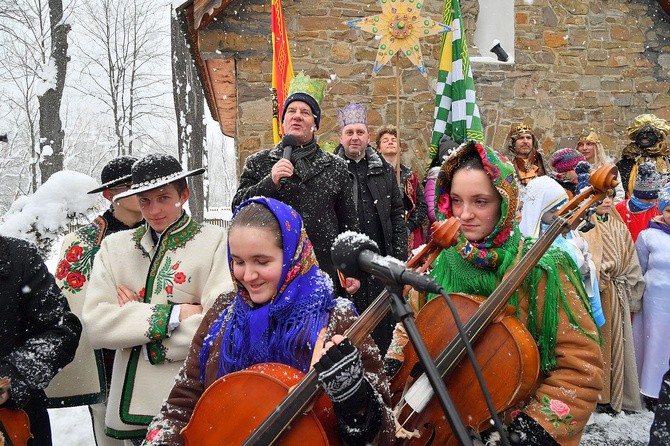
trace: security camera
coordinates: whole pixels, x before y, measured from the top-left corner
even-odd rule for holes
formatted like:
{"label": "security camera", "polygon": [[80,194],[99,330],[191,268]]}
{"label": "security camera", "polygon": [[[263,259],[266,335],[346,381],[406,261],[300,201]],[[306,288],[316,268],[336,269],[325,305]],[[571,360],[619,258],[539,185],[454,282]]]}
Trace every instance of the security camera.
{"label": "security camera", "polygon": [[507,53],[503,48],[500,41],[496,39],[496,40],[493,41],[493,46],[490,51],[496,54],[498,60],[503,62],[507,62],[509,58],[508,54]]}

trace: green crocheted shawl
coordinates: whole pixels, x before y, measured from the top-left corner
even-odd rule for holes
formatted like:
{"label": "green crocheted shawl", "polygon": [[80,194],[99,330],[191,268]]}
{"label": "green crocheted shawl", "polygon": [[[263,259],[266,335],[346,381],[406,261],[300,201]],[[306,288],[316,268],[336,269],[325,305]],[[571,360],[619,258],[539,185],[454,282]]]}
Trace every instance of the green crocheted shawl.
{"label": "green crocheted shawl", "polygon": [[[581,279],[577,274],[578,269],[572,258],[559,248],[551,246],[521,284],[522,296],[529,299],[528,317],[525,325],[537,343],[541,359],[541,370],[545,372],[555,367],[557,361],[555,356],[560,306],[565,311],[572,325],[594,341],[600,341],[582,329],[571,309],[560,277],[565,277],[574,287],[581,303],[587,310],[592,319],[588,298]],[[505,255],[501,256],[501,262],[496,269],[482,268],[467,260],[454,248],[443,251],[434,262],[431,277],[448,292],[457,292],[485,296],[489,296],[501,282],[503,277],[514,264],[520,244],[521,233],[515,224],[511,234],[499,249]],[[510,298],[509,303],[517,308],[516,316],[519,317],[519,289]],[[524,238],[522,256],[526,254],[536,239],[531,238]],[[538,315],[538,301],[544,299],[543,315]],[[544,276],[546,280],[545,286],[540,291],[539,284]],[[429,295],[429,301],[437,295]]]}

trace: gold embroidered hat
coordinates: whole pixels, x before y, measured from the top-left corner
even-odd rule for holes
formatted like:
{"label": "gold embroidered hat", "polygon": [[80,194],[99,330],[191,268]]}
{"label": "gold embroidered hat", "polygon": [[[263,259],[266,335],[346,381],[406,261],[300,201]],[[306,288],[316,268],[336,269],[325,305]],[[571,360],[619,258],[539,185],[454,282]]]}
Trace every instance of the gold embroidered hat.
{"label": "gold embroidered hat", "polygon": [[337,110],[338,118],[340,127],[343,128],[348,125],[353,124],[362,124],[367,126],[367,107],[352,101],[348,104],[344,106],[346,107]]}
{"label": "gold embroidered hat", "polygon": [[588,129],[590,130],[583,130],[580,135],[578,141],[578,142],[589,141],[587,142],[599,143],[600,141],[598,133],[592,128]]}
{"label": "gold embroidered hat", "polygon": [[316,128],[319,129],[321,111],[320,106],[323,98],[326,85],[325,81],[313,79],[301,72],[292,78],[289,85],[288,96],[283,105],[282,118],[282,122],[288,106],[291,102],[300,101],[308,104],[314,116]]}
{"label": "gold embroidered hat", "polygon": [[670,132],[670,126],[668,125],[666,120],[659,118],[653,114],[641,114],[636,117],[627,129],[627,134],[631,140],[635,140],[636,135],[644,126],[649,126],[661,133],[664,139]]}

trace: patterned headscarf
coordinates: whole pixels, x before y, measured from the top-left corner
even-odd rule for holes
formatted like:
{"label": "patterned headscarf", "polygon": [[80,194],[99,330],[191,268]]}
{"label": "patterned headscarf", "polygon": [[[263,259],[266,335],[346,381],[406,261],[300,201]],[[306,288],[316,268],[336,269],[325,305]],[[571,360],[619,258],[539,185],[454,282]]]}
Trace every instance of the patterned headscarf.
{"label": "patterned headscarf", "polygon": [[511,234],[513,228],[518,196],[518,187],[513,166],[507,158],[478,142],[470,141],[455,152],[447,159],[441,168],[437,178],[435,190],[437,198],[436,215],[436,220],[444,220],[453,216],[450,200],[451,182],[454,172],[461,161],[474,152],[481,159],[486,173],[493,185],[502,197],[501,208],[501,215],[493,231],[485,239],[478,243],[469,242],[461,232],[457,249],[464,258],[479,267],[494,269],[498,267],[501,253],[499,249]]}
{"label": "patterned headscarf", "polygon": [[290,206],[272,198],[256,197],[245,201],[235,211],[233,220],[239,211],[250,203],[259,203],[268,207],[280,224],[283,242],[283,269],[276,294],[270,303],[259,306],[252,302],[246,289],[233,275],[232,257],[228,254],[231,273],[237,293],[233,301],[211,326],[200,353],[200,365],[201,379],[204,383],[205,366],[212,343],[224,329],[219,362],[218,377],[246,368],[256,363],[277,362],[294,367],[304,372],[308,371],[312,353],[320,331],[328,323],[329,313],[335,304],[332,281],[328,275],[319,268],[311,243],[306,234],[301,216]]}
{"label": "patterned headscarf", "polygon": [[[475,244],[468,241],[461,233],[457,247],[443,250],[433,264],[431,277],[447,291],[488,296],[500,285],[505,275],[519,258],[523,257],[533,245],[534,239],[525,239],[521,245],[521,234],[514,220],[518,196],[518,189],[512,164],[503,156],[479,143],[469,142],[448,159],[442,167],[436,183],[437,206],[436,217],[443,219],[453,216],[449,198],[452,176],[460,161],[473,151],[481,158],[486,173],[502,197],[501,216],[491,234],[480,243]],[[552,247],[542,257],[525,278],[521,287],[529,300],[528,316],[526,326],[535,340],[540,351],[540,367],[544,373],[555,367],[559,306],[563,307],[571,323],[588,336],[597,341],[582,329],[568,305],[561,278],[566,277],[575,288],[584,308],[590,308],[581,278],[568,254],[557,248]],[[519,297],[517,289],[508,302],[517,308],[517,318],[519,314]],[[544,280],[542,308],[538,304],[538,291],[542,280]],[[427,299],[431,300],[436,295],[429,295]]]}

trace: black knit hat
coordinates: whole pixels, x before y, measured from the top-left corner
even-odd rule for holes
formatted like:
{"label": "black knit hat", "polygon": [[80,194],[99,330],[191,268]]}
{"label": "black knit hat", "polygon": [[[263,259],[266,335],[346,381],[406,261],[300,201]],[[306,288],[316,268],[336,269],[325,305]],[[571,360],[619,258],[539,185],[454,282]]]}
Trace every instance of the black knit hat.
{"label": "black knit hat", "polygon": [[90,194],[101,192],[110,188],[130,181],[131,177],[131,171],[132,167],[137,160],[137,157],[127,156],[120,156],[109,161],[103,168],[101,174],[101,186],[88,192]]}
{"label": "black knit hat", "polygon": [[311,96],[305,93],[299,92],[291,95],[285,100],[284,105],[282,111],[282,122],[289,104],[295,101],[300,101],[306,103],[310,108],[314,117],[317,130],[320,124],[321,109],[316,100]]}
{"label": "black knit hat", "polygon": [[178,180],[190,176],[202,174],[206,168],[201,168],[190,171],[184,171],[178,160],[172,156],[161,154],[151,154],[142,158],[133,165],[132,172],[132,187],[127,191],[119,194],[114,198],[116,200],[161,187]]}

